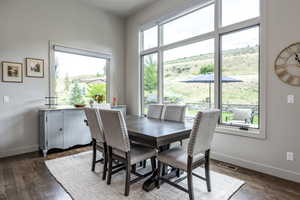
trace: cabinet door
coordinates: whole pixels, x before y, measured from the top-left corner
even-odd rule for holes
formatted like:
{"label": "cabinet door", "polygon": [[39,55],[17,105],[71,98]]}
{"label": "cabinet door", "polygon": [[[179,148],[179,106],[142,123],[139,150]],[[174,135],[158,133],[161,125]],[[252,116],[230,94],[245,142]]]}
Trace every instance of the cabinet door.
{"label": "cabinet door", "polygon": [[45,115],[47,116],[46,120],[47,132],[47,143],[49,144],[46,144],[48,148],[46,149],[51,149],[56,148],[63,149],[64,145],[63,126],[63,112],[61,111],[50,111]]}
{"label": "cabinet door", "polygon": [[85,123],[84,120],[86,119],[85,114],[83,110],[67,110],[65,111],[64,112],[64,147],[67,148],[77,145],[83,145],[87,144],[91,142],[91,135],[88,127]]}

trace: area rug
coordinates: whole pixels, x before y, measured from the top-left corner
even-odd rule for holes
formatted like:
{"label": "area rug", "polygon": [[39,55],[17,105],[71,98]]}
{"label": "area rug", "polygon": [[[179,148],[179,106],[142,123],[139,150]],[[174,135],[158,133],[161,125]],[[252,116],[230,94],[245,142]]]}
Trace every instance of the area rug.
{"label": "area rug", "polygon": [[[122,171],[117,174],[113,175],[111,185],[107,185],[105,181],[102,181],[102,165],[97,163],[95,172],[91,172],[91,163],[92,153],[91,151],[52,160],[45,161],[47,167],[55,178],[70,195],[75,200],[152,200],[188,200],[188,194],[181,191],[167,184],[162,184],[160,189],[155,189],[150,192],[145,192],[142,188],[143,180],[130,186],[130,196],[126,197],[123,195],[124,191],[124,185],[125,177]],[[195,199],[200,200],[226,200],[231,198],[241,187],[245,183],[243,181],[211,171],[212,192],[207,192],[205,182],[195,177],[193,178],[194,184]],[[204,174],[204,170],[200,168],[194,171],[202,176]],[[186,182],[184,181],[181,184],[186,187]]]}

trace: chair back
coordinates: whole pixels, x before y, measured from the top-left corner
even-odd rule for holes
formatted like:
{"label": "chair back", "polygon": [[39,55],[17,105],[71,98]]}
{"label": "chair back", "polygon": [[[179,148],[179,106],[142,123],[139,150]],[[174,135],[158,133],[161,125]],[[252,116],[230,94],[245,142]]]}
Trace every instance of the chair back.
{"label": "chair back", "polygon": [[185,118],[186,109],[186,105],[173,105],[169,104],[171,105],[165,105],[163,110],[162,117],[163,120],[172,121],[180,122],[184,122]]}
{"label": "chair back", "polygon": [[111,109],[111,105],[109,104],[98,104],[96,107],[99,109]]}
{"label": "chair back", "polygon": [[195,119],[192,131],[190,137],[188,145],[188,155],[190,156],[194,156],[200,153],[204,153],[206,151],[210,149],[211,144],[215,130],[219,118],[220,112],[220,111],[216,109],[214,110],[203,112],[198,112]]}
{"label": "chair back", "polygon": [[107,110],[101,109],[99,110],[101,118],[101,119],[103,126],[104,133],[107,145],[115,149],[119,150],[123,152],[129,152],[130,150],[130,142],[126,125],[122,112],[117,110]]}
{"label": "chair back", "polygon": [[85,108],[84,111],[86,115],[89,128],[91,133],[91,137],[97,141],[98,142],[104,143],[105,141],[104,133],[103,130],[101,120],[99,113],[99,110],[95,108]]}
{"label": "chair back", "polygon": [[148,118],[157,119],[161,119],[162,113],[164,106],[165,105],[159,104],[152,104],[148,105],[147,119]]}

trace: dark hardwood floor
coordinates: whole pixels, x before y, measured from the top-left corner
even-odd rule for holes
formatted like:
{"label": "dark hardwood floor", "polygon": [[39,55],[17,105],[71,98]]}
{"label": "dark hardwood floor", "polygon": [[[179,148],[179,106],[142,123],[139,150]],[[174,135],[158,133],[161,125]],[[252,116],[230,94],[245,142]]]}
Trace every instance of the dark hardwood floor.
{"label": "dark hardwood floor", "polygon": [[[44,159],[37,152],[1,159],[0,160],[0,200],[25,200],[29,199],[44,200],[69,200],[71,198],[50,174],[44,163]],[[221,173],[244,180],[246,183],[232,198],[232,200],[300,200],[300,184],[288,181],[239,167],[216,161],[212,161],[212,170]],[[77,153],[89,150],[91,147],[84,147],[63,152],[50,154],[47,159],[52,159]]]}

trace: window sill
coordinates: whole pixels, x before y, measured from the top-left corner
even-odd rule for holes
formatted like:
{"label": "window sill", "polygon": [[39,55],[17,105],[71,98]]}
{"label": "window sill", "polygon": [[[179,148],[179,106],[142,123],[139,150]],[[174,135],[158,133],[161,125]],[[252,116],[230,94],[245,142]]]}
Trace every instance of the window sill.
{"label": "window sill", "polygon": [[247,137],[252,138],[259,139],[263,140],[266,139],[266,136],[264,132],[258,129],[257,130],[253,129],[249,130],[241,130],[238,128],[230,127],[218,126],[216,129],[216,133],[222,134],[237,135],[235,136]]}

